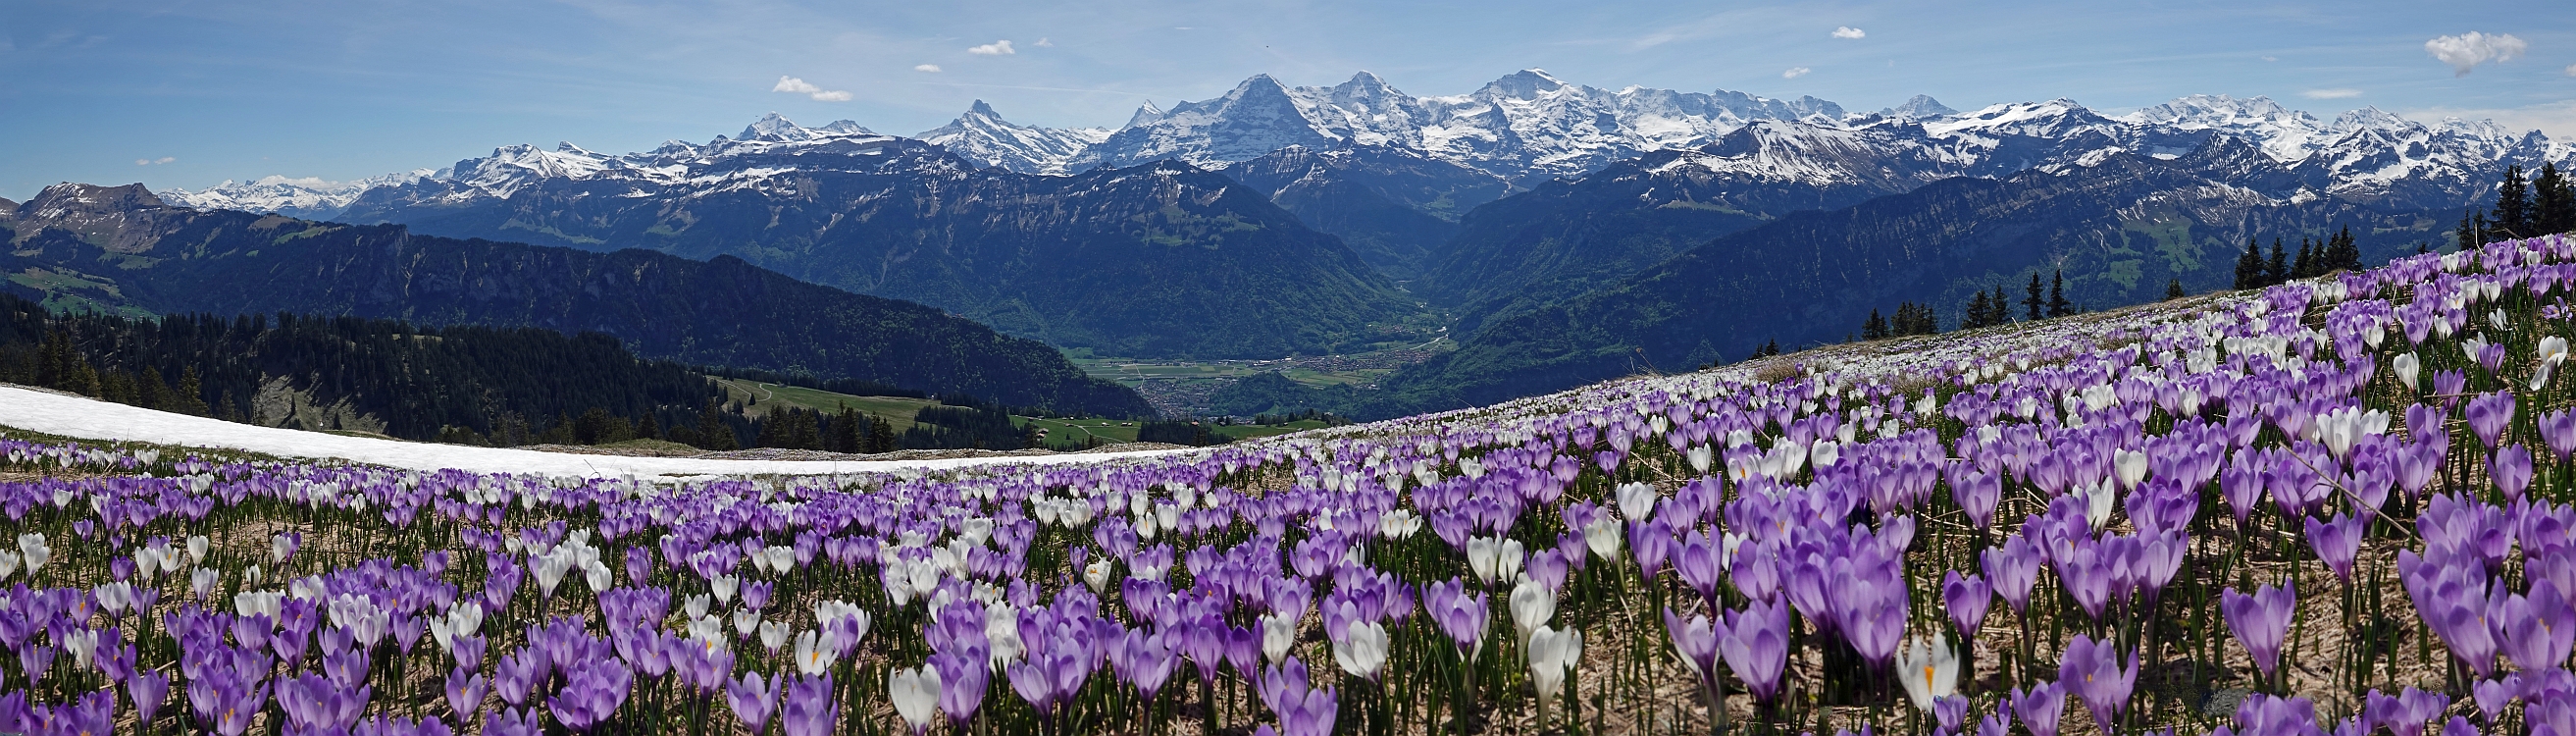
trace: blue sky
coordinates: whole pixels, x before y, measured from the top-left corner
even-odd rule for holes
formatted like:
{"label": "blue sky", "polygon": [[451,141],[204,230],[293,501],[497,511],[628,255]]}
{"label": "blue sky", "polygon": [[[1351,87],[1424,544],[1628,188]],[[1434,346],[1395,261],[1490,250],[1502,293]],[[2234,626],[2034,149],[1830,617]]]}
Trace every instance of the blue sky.
{"label": "blue sky", "polygon": [[[505,144],[568,141],[599,151],[642,150],[672,137],[704,142],[774,110],[809,126],[847,117],[878,131],[906,135],[942,124],[980,97],[1017,123],[1116,127],[1145,99],[1163,104],[1218,95],[1254,73],[1269,73],[1292,85],[1334,84],[1365,68],[1412,95],[1463,94],[1516,69],[1538,67],[1572,83],[1823,97],[1853,109],[1877,109],[1925,92],[1956,108],[2065,96],[2113,113],[2192,93],[2265,95],[2324,116],[2366,104],[2416,116],[2450,114],[2486,117],[2576,140],[2576,2],[2305,2],[1967,3],[1377,2],[783,2],[140,0],[117,2],[0,1],[0,196],[21,199],[58,180],[188,187],[273,174],[338,180],[453,162]],[[2427,40],[2472,32],[2515,37],[2520,54],[2458,70],[2426,49]],[[824,94],[773,92],[782,76],[796,76]]]}

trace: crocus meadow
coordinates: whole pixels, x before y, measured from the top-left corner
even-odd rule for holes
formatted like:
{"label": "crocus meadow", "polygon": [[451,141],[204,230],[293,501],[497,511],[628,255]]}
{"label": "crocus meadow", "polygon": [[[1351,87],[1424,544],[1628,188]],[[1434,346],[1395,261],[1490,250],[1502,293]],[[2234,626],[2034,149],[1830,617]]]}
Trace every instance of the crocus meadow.
{"label": "crocus meadow", "polygon": [[1498,405],[1163,456],[1068,464],[676,481],[417,471],[0,439],[0,513],[0,730],[45,734],[954,734],[1879,733],[2576,734],[2576,542],[2576,390],[2565,373],[2576,241],[2556,236],[2432,255],[2265,290],[1932,338],[1847,345],[1687,375],[1638,378]]}

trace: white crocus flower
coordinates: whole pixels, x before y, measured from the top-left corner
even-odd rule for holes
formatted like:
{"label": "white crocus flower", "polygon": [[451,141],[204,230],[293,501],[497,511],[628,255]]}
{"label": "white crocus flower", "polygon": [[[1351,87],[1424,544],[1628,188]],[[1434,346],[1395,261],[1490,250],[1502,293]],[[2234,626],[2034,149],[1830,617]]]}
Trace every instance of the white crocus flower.
{"label": "white crocus flower", "polygon": [[2404,387],[2411,391],[2417,390],[2419,385],[2417,381],[2421,367],[2420,360],[2414,353],[2410,352],[2399,355],[2392,360],[2391,367],[2394,373]]}
{"label": "white crocus flower", "polygon": [[926,664],[916,669],[896,669],[890,677],[888,684],[889,696],[898,714],[918,734],[924,731],[937,713],[936,708],[940,698],[942,685],[937,669]]}
{"label": "white crocus flower", "polygon": [[2529,390],[2537,391],[2546,385],[2555,369],[2568,358],[2570,350],[2568,340],[2557,336],[2548,336],[2539,341],[2537,348],[2539,363],[2529,384]]}
{"label": "white crocus flower", "polygon": [[1574,669],[1581,657],[1582,637],[1578,631],[1556,631],[1542,625],[1534,630],[1527,641],[1529,669],[1534,687],[1540,698],[1542,712],[1553,703],[1563,688],[1566,675]]}
{"label": "white crocus flower", "polygon": [[1555,597],[1543,586],[1526,576],[1520,576],[1517,584],[1508,597],[1508,607],[1518,634],[1524,639],[1551,619],[1556,605]]}
{"label": "white crocus flower", "polygon": [[1930,712],[1935,702],[1956,693],[1960,664],[1957,653],[1948,646],[1944,632],[1936,631],[1928,642],[1920,637],[1912,639],[1911,644],[1898,653],[1898,671],[1909,698],[1921,711]]}
{"label": "white crocus flower", "polygon": [[50,558],[51,550],[43,534],[39,533],[26,533],[18,536],[17,541],[22,559],[28,574],[32,579]]}
{"label": "white crocus flower", "polygon": [[1390,637],[1383,623],[1376,621],[1359,622],[1355,621],[1348,626],[1342,639],[1333,643],[1333,653],[1337,664],[1348,674],[1373,680],[1387,660]]}
{"label": "white crocus flower", "polygon": [[1293,647],[1298,630],[1298,620],[1294,617],[1277,613],[1263,615],[1259,619],[1263,653],[1266,660],[1274,664],[1282,661]]}

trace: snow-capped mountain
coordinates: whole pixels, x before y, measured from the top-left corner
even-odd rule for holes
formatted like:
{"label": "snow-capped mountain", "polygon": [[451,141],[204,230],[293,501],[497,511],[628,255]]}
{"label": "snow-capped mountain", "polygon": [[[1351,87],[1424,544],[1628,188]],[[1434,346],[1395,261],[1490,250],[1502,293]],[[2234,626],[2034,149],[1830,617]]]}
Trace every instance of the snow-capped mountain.
{"label": "snow-capped mountain", "polygon": [[376,186],[401,184],[440,174],[434,170],[424,168],[348,181],[328,181],[315,178],[290,179],[276,174],[248,182],[227,181],[195,192],[180,188],[165,189],[155,193],[168,204],[199,209],[229,209],[282,214],[298,218],[325,219],[335,216],[360,193]]}
{"label": "snow-capped mountain", "polygon": [[1579,175],[1643,151],[1700,146],[1752,120],[1843,116],[1840,106],[1810,97],[1784,101],[1731,92],[1700,93],[1633,87],[1615,91],[1567,83],[1534,68],[1508,75],[1464,96],[1430,97],[1409,96],[1365,71],[1333,87],[1287,87],[1266,75],[1254,76],[1220,98],[1178,104],[1166,111],[1148,104],[1126,126],[1075,158],[1071,169],[1175,158],[1207,168],[1219,168],[1293,145],[1320,149],[1340,143],[1413,149],[1431,157],[1475,167],[1524,185],[1562,176]]}
{"label": "snow-capped mountain", "polygon": [[1105,141],[1112,132],[1106,128],[1082,128],[1060,129],[1018,125],[1006,121],[984,101],[976,100],[968,111],[946,125],[916,134],[914,138],[939,145],[971,161],[1020,173],[1062,174],[1073,157],[1088,147]]}

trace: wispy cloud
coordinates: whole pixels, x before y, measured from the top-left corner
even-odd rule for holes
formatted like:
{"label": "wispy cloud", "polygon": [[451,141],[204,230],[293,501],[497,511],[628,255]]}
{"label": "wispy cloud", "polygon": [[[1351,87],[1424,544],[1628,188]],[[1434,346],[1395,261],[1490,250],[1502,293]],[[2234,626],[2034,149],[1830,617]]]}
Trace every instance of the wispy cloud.
{"label": "wispy cloud", "polygon": [[1809,74],[1812,70],[1806,67],[1792,67],[1782,72],[1782,78],[1787,79],[1794,79]]}
{"label": "wispy cloud", "polygon": [[1053,46],[1049,38],[1043,37],[1032,45],[1043,48]]}
{"label": "wispy cloud", "polygon": [[1838,26],[1831,34],[1832,38],[1842,39],[1860,39],[1865,37],[1866,33],[1864,30],[1847,26]]}
{"label": "wispy cloud", "polygon": [[139,158],[135,160],[135,164],[139,166],[145,166],[172,163],[176,161],[175,157],[164,156],[157,159]]}
{"label": "wispy cloud", "polygon": [[927,73],[938,73],[944,71],[939,65],[926,63],[913,66],[913,71]]}
{"label": "wispy cloud", "polygon": [[2466,76],[2480,63],[2507,61],[2522,55],[2528,48],[2527,42],[2510,34],[2488,35],[2473,31],[2465,34],[2439,36],[2424,43],[2425,49],[2436,58],[2454,68],[2456,76]]}
{"label": "wispy cloud", "polygon": [[2303,91],[2300,96],[2311,99],[2340,99],[2357,97],[2363,94],[2362,90],[2347,88],[2326,88]]}
{"label": "wispy cloud", "polygon": [[971,54],[982,55],[1012,55],[1016,53],[1010,40],[999,40],[992,43],[970,47],[966,50]]}
{"label": "wispy cloud", "polygon": [[782,75],[772,90],[773,92],[803,94],[816,101],[841,102],[853,99],[853,95],[848,91],[826,90],[798,78]]}
{"label": "wispy cloud", "polygon": [[2259,57],[2262,61],[2269,62],[2277,62],[2278,60],[2277,56],[2267,55]]}
{"label": "wispy cloud", "polygon": [[2571,64],[2564,71],[2564,75],[2572,77],[2576,77],[2576,64]]}

